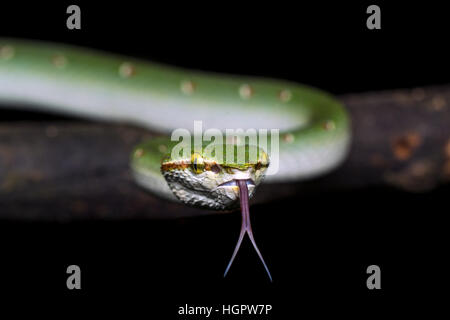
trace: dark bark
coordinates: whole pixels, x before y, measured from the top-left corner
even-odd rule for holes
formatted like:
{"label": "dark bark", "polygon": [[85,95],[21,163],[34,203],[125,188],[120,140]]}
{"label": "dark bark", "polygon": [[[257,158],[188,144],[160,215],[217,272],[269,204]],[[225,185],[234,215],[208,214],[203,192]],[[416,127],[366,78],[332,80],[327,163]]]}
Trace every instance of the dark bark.
{"label": "dark bark", "polygon": [[[0,218],[19,219],[67,220],[93,218],[169,218],[212,213],[159,199],[136,186],[131,179],[128,168],[129,153],[136,143],[153,135],[147,131],[136,127],[96,123],[71,121],[53,123],[33,122],[0,123]],[[450,181],[450,86],[436,87],[345,95],[340,97],[350,112],[354,136],[350,154],[346,162],[337,170],[321,178],[301,183],[272,186],[263,185],[258,192],[256,201],[267,201],[275,198],[340,190],[350,190],[378,186],[393,186],[409,192],[425,192]]]}

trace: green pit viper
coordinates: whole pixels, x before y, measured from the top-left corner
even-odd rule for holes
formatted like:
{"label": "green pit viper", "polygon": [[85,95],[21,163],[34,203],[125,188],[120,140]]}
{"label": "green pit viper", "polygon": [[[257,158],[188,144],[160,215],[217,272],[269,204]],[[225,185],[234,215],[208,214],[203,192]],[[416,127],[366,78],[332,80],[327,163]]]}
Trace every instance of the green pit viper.
{"label": "green pit viper", "polygon": [[[73,46],[24,40],[0,38],[0,102],[9,106],[19,106],[107,121],[127,122],[162,132],[165,136],[147,141],[137,146],[132,153],[130,164],[132,175],[137,183],[160,197],[199,207],[222,210],[233,208],[241,204],[242,224],[239,239],[225,272],[226,275],[239,249],[243,236],[247,233],[271,280],[271,275],[254,240],[250,222],[248,201],[260,183],[289,182],[312,178],[330,171],[344,160],[349,148],[351,136],[349,118],[341,103],[325,92],[306,86],[286,81],[242,76],[225,75],[188,70]],[[271,156],[271,151],[258,146],[257,160],[239,164],[204,153],[204,148],[192,150],[174,158],[170,152],[177,142],[170,139],[170,133],[177,128],[191,128],[196,120],[202,120],[203,129],[214,128],[224,131],[229,128],[279,130],[278,170],[276,174],[265,176]],[[226,146],[234,142],[223,142],[225,154]]]}

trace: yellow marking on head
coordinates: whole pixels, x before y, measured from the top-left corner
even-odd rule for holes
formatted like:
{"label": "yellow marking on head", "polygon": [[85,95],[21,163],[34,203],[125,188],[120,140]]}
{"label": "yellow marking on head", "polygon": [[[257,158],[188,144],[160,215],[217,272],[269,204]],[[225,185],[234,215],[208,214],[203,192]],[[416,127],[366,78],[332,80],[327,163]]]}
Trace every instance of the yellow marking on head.
{"label": "yellow marking on head", "polygon": [[191,166],[190,162],[184,161],[169,161],[165,162],[163,161],[161,168],[162,171],[179,170],[183,170]]}
{"label": "yellow marking on head", "polygon": [[[222,169],[223,170],[229,173],[233,173],[236,168],[247,169],[250,167],[254,168],[257,170],[268,167],[269,164],[267,155],[264,153],[259,160],[255,163],[247,163],[241,166],[226,164],[220,164],[213,160],[209,160],[202,157],[197,153],[195,153],[191,156],[191,160],[172,160],[172,161],[168,158],[162,159],[161,169],[162,171],[179,170],[183,170],[187,168],[191,168],[193,172],[197,173],[201,173],[205,171],[211,171],[215,173],[219,173]],[[196,164],[194,167],[194,162]]]}
{"label": "yellow marking on head", "polygon": [[191,167],[193,171],[194,172],[198,174],[203,172],[205,167],[205,164],[203,158],[200,154],[196,153],[193,153],[191,157]]}
{"label": "yellow marking on head", "polygon": [[268,157],[266,153],[264,152],[262,153],[261,154],[261,158],[259,162],[263,165],[267,165],[268,163]]}

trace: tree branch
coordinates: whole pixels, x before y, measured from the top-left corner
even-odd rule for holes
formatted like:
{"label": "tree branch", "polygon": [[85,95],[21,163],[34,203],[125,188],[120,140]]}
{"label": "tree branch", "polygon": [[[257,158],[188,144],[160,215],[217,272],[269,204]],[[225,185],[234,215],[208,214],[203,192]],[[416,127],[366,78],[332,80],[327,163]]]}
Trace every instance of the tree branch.
{"label": "tree branch", "polygon": [[[137,142],[154,136],[146,130],[129,126],[70,121],[51,123],[0,123],[0,218],[17,219],[66,220],[96,218],[169,218],[212,213],[207,211],[167,202],[149,194],[134,184],[129,174],[128,161],[130,152]],[[272,186],[262,185],[257,194],[255,201],[268,201],[275,198],[293,196],[299,194],[339,190],[349,190],[377,186],[394,186],[407,191],[420,192],[431,190],[439,185],[450,181],[450,85],[446,86],[345,95],[340,97],[350,112],[354,136],[349,158],[339,169],[321,178],[301,183]]]}

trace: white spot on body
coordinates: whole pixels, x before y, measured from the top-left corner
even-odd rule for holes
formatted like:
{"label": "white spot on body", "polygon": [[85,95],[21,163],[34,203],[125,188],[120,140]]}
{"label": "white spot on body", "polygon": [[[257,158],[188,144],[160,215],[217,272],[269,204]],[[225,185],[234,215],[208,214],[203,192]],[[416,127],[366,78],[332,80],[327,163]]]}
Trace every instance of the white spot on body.
{"label": "white spot on body", "polygon": [[136,150],[134,155],[135,155],[136,158],[139,158],[143,156],[144,152],[144,150],[140,148]]}
{"label": "white spot on body", "polygon": [[119,75],[124,78],[128,78],[134,75],[135,73],[135,68],[131,63],[127,62],[124,62],[120,65],[119,70]]}
{"label": "white spot on body", "polygon": [[0,46],[0,59],[3,59],[8,60],[14,57],[15,51],[13,47],[8,45],[3,45],[5,46]]}
{"label": "white spot on body", "polygon": [[295,138],[294,138],[293,134],[289,133],[287,133],[283,135],[283,141],[289,144],[293,142]]}
{"label": "white spot on body", "polygon": [[292,97],[292,93],[291,91],[287,89],[283,89],[279,94],[279,99],[283,102],[288,102],[290,101]]}
{"label": "white spot on body", "polygon": [[67,64],[68,62],[66,57],[60,54],[56,54],[58,55],[53,56],[51,61],[54,66],[58,68],[64,68]]}
{"label": "white spot on body", "polygon": [[323,128],[328,131],[329,130],[334,130],[336,127],[335,122],[332,120],[328,120],[323,123]]}
{"label": "white spot on body", "polygon": [[245,99],[249,99],[253,94],[253,89],[250,85],[246,84],[242,84],[239,89],[239,93],[241,97],[241,98]]}
{"label": "white spot on body", "polygon": [[161,153],[166,153],[167,151],[167,146],[165,145],[160,145],[159,144],[158,149]]}
{"label": "white spot on body", "polygon": [[180,88],[183,93],[188,95],[192,94],[195,90],[195,84],[194,82],[190,80],[186,80],[181,82]]}

